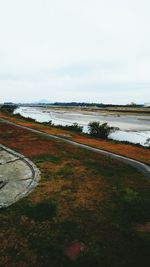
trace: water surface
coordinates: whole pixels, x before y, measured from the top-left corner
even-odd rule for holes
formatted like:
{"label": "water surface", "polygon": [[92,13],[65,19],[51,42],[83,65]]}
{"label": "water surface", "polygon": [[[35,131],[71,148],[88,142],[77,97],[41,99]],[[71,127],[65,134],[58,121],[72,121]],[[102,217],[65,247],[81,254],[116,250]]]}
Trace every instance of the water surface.
{"label": "water surface", "polygon": [[52,121],[56,125],[60,124],[63,125],[70,125],[76,122],[83,127],[84,132],[88,132],[88,123],[94,121],[98,121],[102,123],[107,122],[111,126],[119,127],[120,130],[113,133],[108,136],[115,140],[124,141],[128,141],[134,143],[139,143],[144,146],[147,138],[150,138],[150,116],[138,115],[112,115],[102,114],[94,112],[76,112],[70,111],[56,110],[52,108],[47,109],[43,108],[29,107],[21,107],[16,109],[14,113],[18,113],[25,117],[29,117],[34,119],[39,122],[45,122]]}

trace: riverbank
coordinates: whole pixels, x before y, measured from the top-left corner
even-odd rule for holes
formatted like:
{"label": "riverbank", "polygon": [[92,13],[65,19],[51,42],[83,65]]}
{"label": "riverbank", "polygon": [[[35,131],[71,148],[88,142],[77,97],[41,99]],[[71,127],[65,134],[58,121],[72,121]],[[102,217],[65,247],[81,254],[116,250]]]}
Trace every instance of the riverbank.
{"label": "riverbank", "polygon": [[78,134],[73,132],[60,129],[54,127],[46,126],[42,124],[35,122],[29,122],[22,118],[20,120],[19,118],[8,115],[3,115],[5,114],[0,113],[0,118],[8,119],[9,120],[23,126],[29,127],[51,134],[58,136],[61,136],[80,143],[92,146],[98,148],[106,150],[112,152],[138,160],[144,163],[150,164],[150,149],[133,145],[131,144],[126,144],[118,142],[111,140],[107,140],[97,139],[84,135]]}
{"label": "riverbank", "polygon": [[70,109],[69,110],[48,108],[36,107],[20,107],[14,111],[15,115],[17,113],[26,118],[30,118],[34,119],[38,122],[47,122],[51,121],[55,125],[61,125],[63,126],[68,125],[72,125],[73,123],[77,123],[83,128],[83,132],[88,133],[88,126],[89,122],[96,121],[103,123],[107,122],[110,126],[119,128],[119,130],[109,135],[107,138],[120,141],[125,141],[133,143],[138,143],[146,147],[146,141],[150,136],[150,116],[143,115],[140,112],[140,116],[136,114],[132,115],[124,114],[118,115],[120,114],[111,114],[111,112],[106,113],[100,112],[85,111],[76,108],[74,111]]}
{"label": "riverbank", "polygon": [[[43,108],[44,111],[49,110],[62,111],[77,112],[81,112],[85,114],[94,113],[92,112],[98,113],[102,113],[107,115],[111,114],[116,115],[126,114],[126,115],[130,114],[131,115],[150,115],[150,107],[128,107],[130,106],[123,107],[119,106],[97,107],[80,106],[76,106],[54,105],[44,105],[40,104],[42,105],[26,105],[27,109],[28,107],[37,108]],[[25,105],[22,105],[22,107],[25,107]]]}

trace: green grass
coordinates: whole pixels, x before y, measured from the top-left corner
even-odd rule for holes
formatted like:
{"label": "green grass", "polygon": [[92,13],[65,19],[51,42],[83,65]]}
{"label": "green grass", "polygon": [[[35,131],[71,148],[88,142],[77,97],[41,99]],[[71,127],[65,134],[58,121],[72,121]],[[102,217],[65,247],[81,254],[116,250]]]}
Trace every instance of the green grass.
{"label": "green grass", "polygon": [[59,163],[61,160],[61,158],[57,156],[49,155],[42,155],[34,157],[35,162],[37,163],[44,162],[42,161],[47,162],[48,161],[54,163]]}
{"label": "green grass", "polygon": [[144,221],[145,222],[149,222],[150,218],[150,196],[145,193],[145,194],[140,193],[130,188],[123,188],[116,193],[118,193],[117,198],[118,206],[117,211],[118,215],[117,215],[119,219],[120,219],[126,223],[134,223],[138,222],[139,223]]}
{"label": "green grass", "polygon": [[36,221],[40,221],[50,220],[56,215],[57,207],[56,203],[52,202],[50,203],[45,202],[35,205],[25,205],[23,208],[22,214]]}

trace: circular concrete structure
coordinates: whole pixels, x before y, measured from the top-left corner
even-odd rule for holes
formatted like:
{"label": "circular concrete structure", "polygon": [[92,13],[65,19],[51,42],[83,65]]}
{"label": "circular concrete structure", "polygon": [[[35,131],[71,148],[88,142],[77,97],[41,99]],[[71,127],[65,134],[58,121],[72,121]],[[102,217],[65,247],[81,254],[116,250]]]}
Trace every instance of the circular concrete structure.
{"label": "circular concrete structure", "polygon": [[28,194],[34,189],[38,182],[40,178],[40,172],[38,168],[28,159],[22,155],[2,145],[0,145],[0,208],[6,207],[14,203],[21,198],[22,198]]}

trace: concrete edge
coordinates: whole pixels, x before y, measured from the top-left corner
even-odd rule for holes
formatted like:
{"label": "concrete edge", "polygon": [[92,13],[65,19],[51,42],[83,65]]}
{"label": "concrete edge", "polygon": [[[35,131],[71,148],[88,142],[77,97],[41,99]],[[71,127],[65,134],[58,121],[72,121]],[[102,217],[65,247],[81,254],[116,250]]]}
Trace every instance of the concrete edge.
{"label": "concrete edge", "polygon": [[40,171],[37,167],[31,160],[19,153],[5,146],[0,144],[0,150],[4,150],[17,157],[21,160],[27,164],[31,171],[32,175],[31,182],[27,187],[25,191],[19,194],[15,197],[14,201],[10,202],[2,203],[0,206],[0,208],[5,208],[13,204],[19,200],[26,196],[33,191],[33,189],[37,186],[41,176],[41,172]]}

